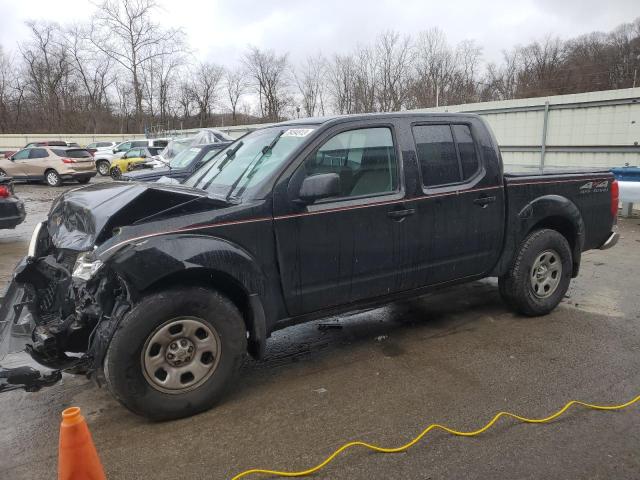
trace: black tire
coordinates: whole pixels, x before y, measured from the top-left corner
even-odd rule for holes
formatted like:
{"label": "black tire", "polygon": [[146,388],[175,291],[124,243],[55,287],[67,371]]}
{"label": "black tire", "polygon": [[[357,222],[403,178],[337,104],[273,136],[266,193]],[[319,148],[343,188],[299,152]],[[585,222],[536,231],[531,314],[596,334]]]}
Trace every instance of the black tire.
{"label": "black tire", "polygon": [[0,177],[4,177],[8,176],[4,170],[0,169]]}
{"label": "black tire", "polygon": [[59,175],[55,170],[51,169],[46,171],[45,170],[44,179],[45,183],[50,186],[54,187],[58,187],[62,185],[62,181]]}
{"label": "black tire", "polygon": [[81,184],[86,184],[90,182],[91,177],[81,177],[76,180]]}
{"label": "black tire", "polygon": [[109,176],[110,172],[110,162],[106,160],[100,160],[96,162],[96,168],[98,173],[102,176]]}
{"label": "black tire", "polygon": [[[539,316],[548,314],[558,305],[563,298],[568,288],[572,275],[572,254],[569,244],[564,236],[554,230],[548,229],[542,229],[530,233],[521,244],[515,256],[514,261],[508,272],[499,278],[499,290],[502,298],[509,307],[522,314],[529,316]],[[558,256],[561,268],[556,286],[548,292],[542,291],[535,293],[535,273],[533,269],[537,259],[543,257],[546,252],[552,252]]]}
{"label": "black tire", "polygon": [[122,173],[118,166],[111,168],[110,173],[111,178],[115,180],[119,180],[121,178],[122,174]]}
{"label": "black tire", "polygon": [[[110,390],[119,401],[132,412],[154,420],[166,420],[186,417],[207,410],[219,401],[240,366],[246,350],[246,331],[242,316],[233,303],[219,293],[199,287],[171,289],[145,297],[125,316],[119,325],[108,348],[104,363],[105,376]],[[149,380],[143,363],[145,359],[143,352],[149,347],[148,340],[168,323],[184,317],[195,318],[216,333],[219,343],[219,352],[213,372],[198,385],[189,390],[169,393],[160,390]],[[158,353],[166,363],[166,356],[171,352],[168,348]]]}

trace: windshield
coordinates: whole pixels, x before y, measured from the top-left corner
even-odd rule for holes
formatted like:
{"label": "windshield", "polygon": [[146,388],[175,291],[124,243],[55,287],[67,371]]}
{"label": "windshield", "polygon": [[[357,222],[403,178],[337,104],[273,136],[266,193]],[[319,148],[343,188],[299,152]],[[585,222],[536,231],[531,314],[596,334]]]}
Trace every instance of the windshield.
{"label": "windshield", "polygon": [[258,130],[248,134],[219,153],[213,161],[198,170],[183,183],[193,187],[203,189],[212,193],[230,198],[247,196],[269,178],[274,171],[287,160],[292,151],[305,141],[306,137],[317,127],[305,126],[293,128],[284,126],[280,128],[276,126]]}
{"label": "windshield", "polygon": [[178,153],[169,163],[172,168],[183,168],[188,166],[195,157],[199,154],[202,149],[201,147],[192,147]]}

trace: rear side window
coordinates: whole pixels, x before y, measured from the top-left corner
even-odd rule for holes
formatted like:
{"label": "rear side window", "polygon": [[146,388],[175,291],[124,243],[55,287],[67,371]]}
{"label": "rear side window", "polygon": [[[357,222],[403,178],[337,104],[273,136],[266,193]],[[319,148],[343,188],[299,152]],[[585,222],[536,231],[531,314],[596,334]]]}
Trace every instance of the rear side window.
{"label": "rear side window", "polygon": [[105,147],[109,147],[113,144],[110,142],[98,142],[98,143],[94,145],[96,145],[96,147],[101,148]]}
{"label": "rear side window", "polygon": [[48,154],[46,150],[41,148],[31,148],[30,151],[29,158],[31,159],[35,159],[44,158],[48,157]]}
{"label": "rear side window", "polygon": [[132,147],[144,147],[148,145],[148,142],[146,141],[133,141],[132,143]]}
{"label": "rear side window", "polygon": [[152,142],[152,146],[160,148],[163,148],[167,146],[168,145],[168,141],[166,140],[153,140]]}
{"label": "rear side window", "polygon": [[92,157],[89,151],[88,151],[84,149],[70,149],[65,152],[64,156],[71,158],[90,158]]}
{"label": "rear side window", "polygon": [[427,187],[440,186],[464,182],[470,178],[478,171],[479,163],[470,129],[467,125],[424,125],[412,127],[416,146],[416,151],[421,171],[423,184]]}

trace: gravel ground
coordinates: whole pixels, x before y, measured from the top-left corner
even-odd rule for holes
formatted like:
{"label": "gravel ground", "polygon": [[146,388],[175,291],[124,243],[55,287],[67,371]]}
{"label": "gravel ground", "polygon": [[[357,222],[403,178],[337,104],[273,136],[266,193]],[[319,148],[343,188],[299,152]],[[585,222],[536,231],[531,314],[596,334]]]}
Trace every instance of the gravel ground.
{"label": "gravel ground", "polygon": [[[227,478],[247,468],[303,469],[316,464],[344,441],[360,439],[388,446],[401,445],[434,421],[462,429],[477,428],[503,408],[528,416],[545,416],[572,399],[603,403],[621,403],[640,393],[640,219],[620,219],[621,241],[613,250],[586,252],[580,276],[573,282],[567,297],[551,315],[532,319],[511,314],[500,301],[495,280],[476,282],[385,307],[296,326],[273,334],[264,361],[248,360],[225,402],[209,412],[175,422],[151,423],[132,414],[119,405],[104,388],[98,388],[82,377],[65,376],[60,384],[36,393],[12,392],[0,396],[0,479],[53,478],[56,466],[59,411],[71,405],[81,406],[110,479]],[[435,431],[407,453],[382,456],[359,450],[345,454],[313,478],[319,479],[570,478],[609,479],[640,479],[640,407],[614,413],[586,411],[579,408],[550,425],[522,425],[505,419],[480,438],[457,438]],[[18,258],[24,254],[33,225],[45,217],[50,201],[63,190],[37,185],[17,185],[17,194],[27,202],[28,221],[13,231],[0,231],[0,289],[7,281]],[[318,329],[319,323],[334,323],[340,328]]]}

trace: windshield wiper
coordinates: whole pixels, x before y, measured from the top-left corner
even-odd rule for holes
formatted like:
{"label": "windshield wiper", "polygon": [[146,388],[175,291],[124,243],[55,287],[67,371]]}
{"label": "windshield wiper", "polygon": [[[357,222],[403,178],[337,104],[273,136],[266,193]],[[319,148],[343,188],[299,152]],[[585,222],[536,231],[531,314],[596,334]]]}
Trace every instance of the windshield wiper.
{"label": "windshield wiper", "polygon": [[232,149],[227,151],[225,155],[227,156],[221,164],[221,167],[227,162],[235,157],[236,152],[243,146],[243,141],[239,141],[237,145]]}
{"label": "windshield wiper", "polygon": [[232,194],[239,183],[243,178],[246,172],[252,169],[250,173],[247,175],[249,181],[251,179],[257,170],[255,169],[260,166],[266,154],[271,152],[285,131],[286,130],[281,130],[267,146],[263,147],[258,157],[251,162],[249,164],[243,171],[236,181],[232,184],[226,197],[227,201],[232,198]]}

